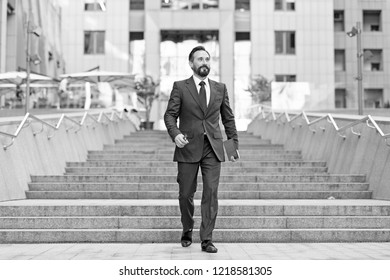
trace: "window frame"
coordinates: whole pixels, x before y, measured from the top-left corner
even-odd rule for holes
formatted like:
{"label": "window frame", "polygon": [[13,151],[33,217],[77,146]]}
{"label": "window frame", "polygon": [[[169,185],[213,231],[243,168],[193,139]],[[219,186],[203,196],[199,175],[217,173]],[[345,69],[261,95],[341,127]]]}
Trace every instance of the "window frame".
{"label": "window frame", "polygon": [[[90,0],[84,0],[84,11],[87,12],[105,12],[107,8],[107,1],[105,0],[100,0],[102,1],[96,0],[92,1]],[[92,9],[87,9],[87,5],[91,5]],[[103,2],[104,6],[104,8],[103,10],[101,3],[99,2]]]}
{"label": "window frame", "polygon": [[[336,67],[336,65],[342,65],[342,69],[340,70],[336,69],[337,73],[338,72],[345,72],[346,70],[346,50],[344,49],[335,49],[334,52],[335,62],[334,60],[335,65],[335,69]],[[340,62],[342,63],[337,63],[336,57],[337,59],[337,53],[341,54],[342,52],[342,58],[344,60]]]}
{"label": "window frame", "polygon": [[[296,31],[286,30],[284,31],[278,30],[274,32],[275,44],[275,55],[296,55]],[[277,41],[281,38],[282,40],[282,51],[278,53]],[[294,50],[292,51],[294,52],[287,51],[290,49]],[[278,38],[279,33],[282,36]],[[293,37],[290,36],[293,35]],[[290,46],[287,45],[290,44]]]}
{"label": "window frame", "polygon": [[296,9],[295,4],[296,4],[295,0],[290,0],[288,3],[287,0],[274,0],[274,10],[277,11],[283,11],[294,12]]}
{"label": "window frame", "polygon": [[132,11],[141,11],[145,10],[145,1],[143,0],[129,0],[129,9]]}
{"label": "window frame", "polygon": [[[380,10],[371,10],[367,9],[369,10],[363,10],[362,13],[362,28],[364,32],[382,32],[383,30],[383,12]],[[369,20],[368,22],[368,17],[371,15],[369,14],[377,16],[378,22],[377,24],[372,24]],[[377,27],[375,28],[373,30],[373,27]]]}
{"label": "window frame", "polygon": [[[334,10],[333,17],[334,30],[335,30],[338,32],[344,32],[345,30],[345,11],[343,10]],[[342,15],[342,18],[336,18],[336,14]],[[339,30],[336,30],[336,27],[337,26],[341,25],[341,29]]]}
{"label": "window frame", "polygon": [[275,82],[297,82],[297,75],[295,74],[275,74]]}
{"label": "window frame", "polygon": [[[104,55],[105,53],[105,47],[106,31],[102,30],[84,30],[84,45],[83,43],[84,49],[84,55]],[[92,46],[92,51],[88,53],[88,49],[86,45],[87,38],[86,37],[88,33],[90,34],[90,38]],[[100,52],[98,51],[99,49],[98,43],[99,41],[98,34],[103,34],[103,40],[102,51]]]}
{"label": "window frame", "polygon": [[206,0],[198,0],[194,1],[190,0],[177,0],[179,5],[182,1],[182,4],[188,4],[182,8],[178,7],[173,7],[174,2],[173,4],[171,1],[173,0],[168,0],[169,2],[167,3],[163,3],[167,0],[161,0],[160,9],[165,10],[204,10],[215,9],[219,9],[220,0],[215,0],[217,1],[217,5],[216,7],[210,6],[210,7],[207,5]]}
{"label": "window frame", "polygon": [[235,0],[235,10],[238,11],[244,12],[245,11],[250,11],[251,9],[250,0]]}

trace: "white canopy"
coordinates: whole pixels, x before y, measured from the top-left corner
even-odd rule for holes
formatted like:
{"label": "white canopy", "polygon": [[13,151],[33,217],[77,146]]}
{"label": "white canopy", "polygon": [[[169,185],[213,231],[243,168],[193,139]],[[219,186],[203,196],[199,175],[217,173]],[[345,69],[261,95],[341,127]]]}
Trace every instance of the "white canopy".
{"label": "white canopy", "polygon": [[88,72],[83,72],[66,74],[60,75],[60,78],[67,79],[69,83],[87,82],[96,83],[101,82],[105,82],[109,83],[113,86],[120,87],[134,87],[134,79],[135,75],[129,73],[123,72],[96,71],[86,71]]}
{"label": "white canopy", "polygon": [[[10,71],[12,72],[0,73],[0,84],[6,84],[10,85],[11,83],[11,87],[15,87],[17,85],[22,85],[26,84],[27,75],[26,71]],[[44,84],[57,84],[56,80],[48,76],[32,73],[30,73],[30,82],[31,84],[35,83]]]}

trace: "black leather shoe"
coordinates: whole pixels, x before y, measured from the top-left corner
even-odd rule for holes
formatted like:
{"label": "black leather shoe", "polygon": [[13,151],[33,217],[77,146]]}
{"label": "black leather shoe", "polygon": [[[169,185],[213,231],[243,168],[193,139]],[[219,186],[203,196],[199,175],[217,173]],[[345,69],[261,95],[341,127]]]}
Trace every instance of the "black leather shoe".
{"label": "black leather shoe", "polygon": [[206,241],[202,241],[201,245],[202,251],[204,251],[208,253],[217,253],[218,251],[218,250],[213,244],[211,241],[212,240],[204,240]]}
{"label": "black leather shoe", "polygon": [[191,245],[192,243],[192,232],[193,232],[191,228],[190,230],[189,230],[185,232],[183,231],[181,239],[181,243],[182,247],[187,247]]}

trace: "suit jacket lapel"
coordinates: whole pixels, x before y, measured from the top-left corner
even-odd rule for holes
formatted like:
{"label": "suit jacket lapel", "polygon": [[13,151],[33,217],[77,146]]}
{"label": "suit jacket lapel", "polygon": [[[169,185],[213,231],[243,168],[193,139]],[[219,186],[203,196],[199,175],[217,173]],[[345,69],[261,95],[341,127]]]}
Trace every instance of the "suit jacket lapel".
{"label": "suit jacket lapel", "polygon": [[209,79],[210,93],[210,98],[209,103],[206,111],[206,115],[214,103],[215,98],[218,93],[218,90],[216,86],[217,84],[213,81]]}
{"label": "suit jacket lapel", "polygon": [[[203,111],[202,107],[200,103],[199,96],[197,88],[193,79],[193,77],[190,77],[190,78],[186,80],[186,85],[189,91],[194,99],[201,109]],[[203,113],[205,113],[204,111]]]}

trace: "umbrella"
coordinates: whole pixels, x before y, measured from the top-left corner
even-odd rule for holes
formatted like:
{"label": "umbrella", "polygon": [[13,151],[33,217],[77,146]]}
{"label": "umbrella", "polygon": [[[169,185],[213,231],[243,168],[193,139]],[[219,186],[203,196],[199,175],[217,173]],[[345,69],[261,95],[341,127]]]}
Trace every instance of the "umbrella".
{"label": "umbrella", "polygon": [[[10,87],[14,87],[17,85],[21,86],[22,85],[26,84],[27,77],[27,73],[24,71],[11,71],[13,72],[0,73],[0,84],[7,84],[12,86]],[[42,75],[40,74],[30,73],[30,83],[32,84],[36,83],[43,84],[56,84],[57,82],[56,80],[48,76]]]}
{"label": "umbrella", "polygon": [[[58,88],[58,83],[32,83],[34,84],[30,84],[30,88]],[[15,84],[1,84],[0,82],[0,90],[3,89],[16,89],[18,86]],[[23,84],[18,87],[25,89],[23,88],[26,88],[26,84]]]}
{"label": "umbrella", "polygon": [[81,83],[89,82],[93,83],[106,82],[113,86],[120,87],[134,87],[134,75],[129,73],[123,72],[119,72],[99,71],[91,71],[75,73],[59,75],[62,79],[67,79],[69,83],[76,83],[83,82]]}
{"label": "umbrella", "polygon": [[[12,72],[0,73],[0,95],[8,94],[6,93],[13,91],[18,88],[25,88],[26,86],[27,75],[26,71],[10,71]],[[40,74],[30,73],[30,88],[54,88],[58,87],[58,81],[48,76],[42,75]]]}

